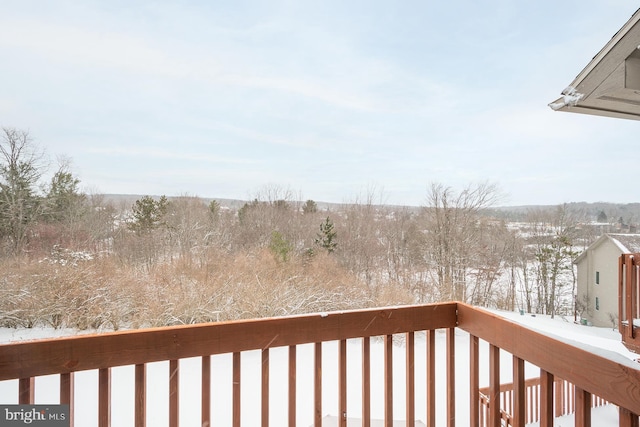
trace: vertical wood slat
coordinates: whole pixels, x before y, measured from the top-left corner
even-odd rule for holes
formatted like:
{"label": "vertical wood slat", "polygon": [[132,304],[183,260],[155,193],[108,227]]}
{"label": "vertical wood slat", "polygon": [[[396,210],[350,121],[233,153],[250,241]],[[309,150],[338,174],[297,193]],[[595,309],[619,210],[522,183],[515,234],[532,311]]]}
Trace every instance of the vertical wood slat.
{"label": "vertical wood slat", "polygon": [[201,424],[203,427],[207,427],[211,426],[211,355],[201,357]]}
{"label": "vertical wood slat", "polygon": [[338,425],[341,427],[346,427],[347,423],[347,353],[346,340],[340,340],[338,344],[339,355],[338,368],[338,419],[339,417]]}
{"label": "vertical wood slat", "polygon": [[435,405],[436,389],[435,364],[436,359],[435,348],[435,330],[428,330],[426,337],[426,371],[427,375],[426,382],[426,423],[427,427],[436,427],[435,421],[436,403]]}
{"label": "vertical wood slat", "polygon": [[575,427],[591,427],[591,394],[588,392],[575,386]]}
{"label": "vertical wood slat", "polygon": [[446,332],[446,339],[447,381],[447,427],[455,427],[455,398],[456,400],[455,391],[455,328],[448,328]]}
{"label": "vertical wood slat", "polygon": [[269,427],[269,359],[269,347],[262,350],[261,356],[262,366],[261,374],[262,379],[261,394],[261,427]]}
{"label": "vertical wood slat", "polygon": [[170,360],[169,363],[169,427],[178,427],[179,423],[179,360]]}
{"label": "vertical wood slat", "polygon": [[314,366],[315,364],[314,373],[314,427],[321,427],[322,423],[322,343],[317,342],[314,346]]}
{"label": "vertical wood slat", "polygon": [[386,335],[384,338],[384,423],[385,427],[393,427],[393,348],[393,335]]}
{"label": "vertical wood slat", "polygon": [[536,390],[536,392],[533,397],[535,402],[536,408],[536,412],[531,414],[531,419],[533,420],[529,422],[540,421],[540,383],[538,383],[538,387]]}
{"label": "vertical wood slat", "polygon": [[554,378],[554,398],[555,402],[554,409],[554,417],[558,417],[565,414],[564,395],[564,391],[563,382],[558,379],[559,378]]}
{"label": "vertical wood slat", "polygon": [[623,316],[623,308],[624,300],[623,300],[625,281],[625,277],[624,272],[627,255],[623,254],[619,257],[618,268],[618,329],[622,334],[623,330],[622,321],[626,320],[626,316]]}
{"label": "vertical wood slat", "polygon": [[289,427],[296,427],[296,417],[297,395],[296,387],[297,375],[297,370],[296,366],[297,360],[297,347],[293,345],[289,347],[289,361],[288,359],[289,373],[288,394],[289,398],[288,411],[288,423]]}
{"label": "vertical wood slat", "polygon": [[513,410],[513,427],[525,427],[526,403],[525,374],[525,364],[523,359],[513,356],[513,379],[514,385],[513,402],[512,406]]}
{"label": "vertical wood slat", "polygon": [[500,348],[490,344],[489,349],[489,427],[498,427],[501,425],[500,400]]}
{"label": "vertical wood slat", "polygon": [[371,394],[370,383],[370,337],[364,337],[362,343],[362,427],[370,427],[370,398]]}
{"label": "vertical wood slat", "polygon": [[72,427],[74,426],[74,409],[75,403],[74,399],[75,383],[75,377],[73,372],[70,373],[60,374],[60,403],[69,405],[69,426]]}
{"label": "vertical wood slat", "polygon": [[626,299],[625,303],[626,309],[626,318],[628,322],[627,327],[627,336],[632,339],[634,338],[633,318],[632,303],[633,294],[634,288],[638,285],[635,282],[635,260],[633,255],[627,256],[625,281],[626,280],[625,288],[626,292]]}
{"label": "vertical wood slat", "polygon": [[406,426],[415,426],[415,336],[414,332],[408,332],[406,335],[406,390],[405,394],[406,406]]}
{"label": "vertical wood slat", "polygon": [[134,419],[136,427],[146,427],[146,364],[135,365],[135,380],[134,401],[135,399],[134,408]]}
{"label": "vertical wood slat", "polygon": [[233,427],[240,427],[241,423],[241,352],[233,352],[232,371],[233,369],[232,378],[233,383],[232,388],[232,423]]}
{"label": "vertical wood slat", "polygon": [[480,407],[479,402],[480,398],[479,385],[479,338],[470,334],[470,427],[479,427],[479,415]]}
{"label": "vertical wood slat", "polygon": [[620,407],[619,410],[619,427],[639,427],[639,419],[638,415],[633,413],[627,409]]}
{"label": "vertical wood slat", "polygon": [[103,368],[98,370],[98,383],[99,388],[98,397],[98,423],[99,427],[110,427],[111,423],[111,368]]}
{"label": "vertical wood slat", "polygon": [[540,427],[553,427],[553,386],[554,382],[553,375],[541,369],[540,376],[540,400],[539,407],[540,413],[539,415]]}
{"label": "vertical wood slat", "polygon": [[35,378],[31,377],[32,378],[23,378],[19,379],[19,393],[18,400],[19,404],[33,404],[35,401]]}

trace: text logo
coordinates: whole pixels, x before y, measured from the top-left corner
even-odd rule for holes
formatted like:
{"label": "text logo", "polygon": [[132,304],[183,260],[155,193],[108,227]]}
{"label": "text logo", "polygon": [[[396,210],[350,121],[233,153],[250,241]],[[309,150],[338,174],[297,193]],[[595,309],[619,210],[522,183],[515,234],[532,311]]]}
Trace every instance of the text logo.
{"label": "text logo", "polygon": [[69,405],[0,405],[0,427],[32,426],[37,427],[70,427]]}

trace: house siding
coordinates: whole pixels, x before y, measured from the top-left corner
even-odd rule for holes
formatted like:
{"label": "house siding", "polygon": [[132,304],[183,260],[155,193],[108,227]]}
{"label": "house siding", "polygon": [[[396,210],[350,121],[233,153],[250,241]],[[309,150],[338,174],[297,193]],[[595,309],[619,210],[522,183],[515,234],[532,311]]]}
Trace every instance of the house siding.
{"label": "house siding", "polygon": [[[577,302],[586,304],[586,308],[582,314],[582,318],[590,322],[595,326],[604,327],[613,327],[617,324],[618,310],[617,286],[618,280],[618,260],[622,252],[619,246],[612,240],[607,238],[599,244],[587,249],[586,256],[581,258],[577,264],[578,281],[577,286]],[[596,272],[599,272],[599,284],[596,284]],[[598,301],[598,309],[596,309],[596,297]]]}

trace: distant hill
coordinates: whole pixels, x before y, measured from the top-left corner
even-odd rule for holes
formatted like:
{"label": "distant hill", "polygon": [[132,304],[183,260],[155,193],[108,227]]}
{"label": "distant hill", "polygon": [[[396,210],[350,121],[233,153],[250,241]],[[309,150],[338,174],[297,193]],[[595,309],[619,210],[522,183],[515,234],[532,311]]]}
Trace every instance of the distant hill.
{"label": "distant hill", "polygon": [[[640,203],[631,203],[625,204],[605,202],[571,202],[566,204],[570,212],[587,221],[597,221],[603,212],[609,223],[640,224]],[[522,205],[520,206],[502,206],[488,209],[484,212],[489,216],[511,221],[521,221],[525,219],[527,214],[532,211],[551,211],[556,209],[558,205]],[[127,194],[103,194],[104,199],[119,207],[130,206],[145,195]],[[222,206],[235,210],[240,208],[249,200],[201,197],[206,204],[215,199]],[[336,210],[345,204],[316,201],[319,208],[323,210]],[[419,206],[394,206],[394,208],[404,208],[414,211],[419,210]]]}
{"label": "distant hill", "polygon": [[[605,202],[597,202],[593,203],[585,202],[571,202],[566,204],[569,212],[586,221],[596,221],[601,217],[603,213],[606,218],[606,222],[612,223],[635,224],[640,223],[640,203],[631,203],[625,204]],[[507,220],[518,221],[523,220],[530,211],[551,211],[556,209],[559,205],[526,205],[524,206],[507,206],[499,207],[488,210],[491,215]]]}

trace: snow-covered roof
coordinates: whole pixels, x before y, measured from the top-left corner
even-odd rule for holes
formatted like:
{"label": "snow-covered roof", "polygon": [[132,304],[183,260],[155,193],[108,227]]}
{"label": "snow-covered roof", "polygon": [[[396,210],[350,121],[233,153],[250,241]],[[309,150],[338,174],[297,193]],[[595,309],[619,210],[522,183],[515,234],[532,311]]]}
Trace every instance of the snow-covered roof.
{"label": "snow-covered roof", "polygon": [[620,244],[621,244],[624,251],[624,253],[640,253],[640,234],[609,234],[610,237],[615,240]]}
{"label": "snow-covered roof", "polygon": [[568,87],[562,91],[562,96],[548,105],[555,110],[629,119],[640,120],[640,8],[633,15],[600,51],[593,58]]}
{"label": "snow-covered roof", "polygon": [[585,250],[574,260],[574,264],[578,264],[586,255],[589,251],[594,249],[606,241],[610,241],[620,249],[620,254],[627,253],[640,253],[640,234],[607,233],[602,235]]}

